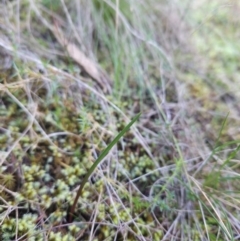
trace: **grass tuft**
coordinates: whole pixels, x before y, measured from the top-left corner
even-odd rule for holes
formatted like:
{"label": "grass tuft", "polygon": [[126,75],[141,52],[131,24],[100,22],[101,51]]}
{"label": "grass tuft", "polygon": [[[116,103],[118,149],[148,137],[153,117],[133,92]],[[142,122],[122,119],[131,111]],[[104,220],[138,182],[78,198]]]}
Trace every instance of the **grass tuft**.
{"label": "grass tuft", "polygon": [[[184,1],[90,0],[75,1],[65,0],[54,1],[50,0],[13,0],[0,2],[0,212],[0,240],[158,240],[239,240],[240,213],[239,206],[239,157],[239,63],[239,4],[236,0],[227,5],[224,1]],[[138,119],[137,124],[126,130]]]}

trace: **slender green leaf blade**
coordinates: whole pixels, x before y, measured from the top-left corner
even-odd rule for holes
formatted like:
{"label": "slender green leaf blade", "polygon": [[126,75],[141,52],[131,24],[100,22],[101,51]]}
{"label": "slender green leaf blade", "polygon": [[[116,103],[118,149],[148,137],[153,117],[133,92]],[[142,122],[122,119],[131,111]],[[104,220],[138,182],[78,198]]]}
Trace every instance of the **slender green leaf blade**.
{"label": "slender green leaf blade", "polygon": [[112,148],[120,139],[130,128],[138,119],[140,117],[141,113],[139,113],[133,118],[131,122],[124,127],[122,131],[119,132],[119,133],[113,140],[103,151],[97,159],[93,164],[89,170],[84,178],[80,187],[79,188],[73,204],[70,211],[70,223],[78,200],[85,185],[89,178],[92,174],[101,161],[104,159]]}

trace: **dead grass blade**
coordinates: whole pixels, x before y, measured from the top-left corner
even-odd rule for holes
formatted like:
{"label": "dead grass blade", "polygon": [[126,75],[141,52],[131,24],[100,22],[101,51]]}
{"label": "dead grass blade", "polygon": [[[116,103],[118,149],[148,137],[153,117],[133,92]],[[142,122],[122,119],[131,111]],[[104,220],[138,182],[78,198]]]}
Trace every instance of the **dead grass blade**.
{"label": "dead grass blade", "polygon": [[83,68],[85,72],[99,84],[103,89],[104,93],[109,92],[111,92],[111,81],[110,79],[104,71],[98,66],[81,51],[75,44],[70,42],[64,35],[63,31],[60,28],[56,21],[55,21],[53,30],[52,30],[54,35],[58,41],[67,51],[67,52],[72,59]]}

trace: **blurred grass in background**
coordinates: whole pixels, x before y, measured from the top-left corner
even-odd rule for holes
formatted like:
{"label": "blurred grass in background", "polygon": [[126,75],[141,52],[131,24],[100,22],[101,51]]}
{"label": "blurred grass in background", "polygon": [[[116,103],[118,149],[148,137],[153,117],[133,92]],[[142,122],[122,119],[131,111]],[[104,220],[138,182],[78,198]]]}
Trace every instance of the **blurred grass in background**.
{"label": "blurred grass in background", "polygon": [[[153,1],[97,0],[89,1],[47,0],[13,1],[0,3],[0,43],[1,47],[0,90],[0,208],[1,240],[238,240],[240,236],[239,188],[239,102],[240,98],[239,85],[239,1]],[[78,188],[89,169],[100,154],[123,127],[140,111],[142,115],[133,129],[122,138],[95,172],[85,186],[76,208],[73,223],[68,223],[67,214]]]}

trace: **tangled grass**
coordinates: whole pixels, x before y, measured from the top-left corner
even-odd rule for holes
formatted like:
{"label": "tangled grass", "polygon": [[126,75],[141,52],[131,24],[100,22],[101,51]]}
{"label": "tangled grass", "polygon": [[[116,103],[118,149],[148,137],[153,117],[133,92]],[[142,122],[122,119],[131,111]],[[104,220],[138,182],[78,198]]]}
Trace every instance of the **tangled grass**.
{"label": "tangled grass", "polygon": [[[240,49],[237,26],[239,5],[237,1],[227,4],[223,1],[200,1],[196,3],[188,1],[110,1],[26,0],[22,1],[14,0],[0,3],[0,149],[0,240],[182,240],[236,240],[240,239],[239,180],[239,98],[239,63],[238,58]],[[68,217],[70,208],[73,204],[79,187],[95,161],[116,135],[138,112],[142,113],[140,119],[133,127],[113,148],[91,176],[77,202],[72,221]]]}

